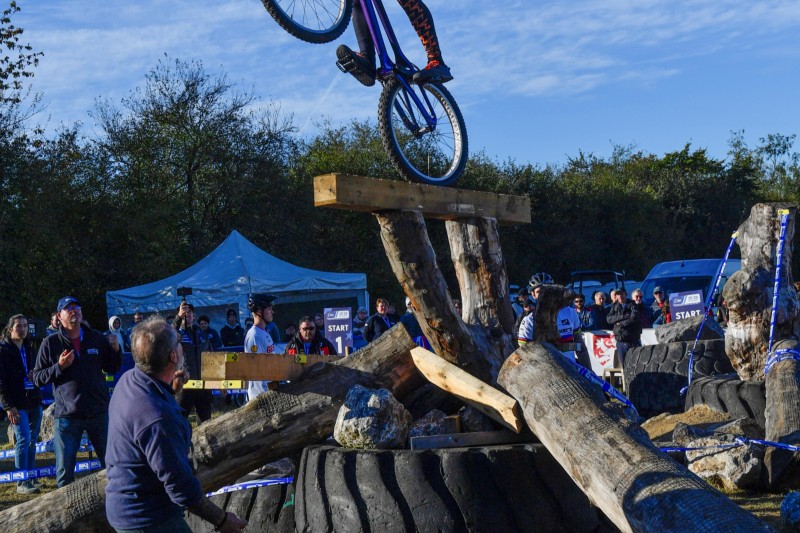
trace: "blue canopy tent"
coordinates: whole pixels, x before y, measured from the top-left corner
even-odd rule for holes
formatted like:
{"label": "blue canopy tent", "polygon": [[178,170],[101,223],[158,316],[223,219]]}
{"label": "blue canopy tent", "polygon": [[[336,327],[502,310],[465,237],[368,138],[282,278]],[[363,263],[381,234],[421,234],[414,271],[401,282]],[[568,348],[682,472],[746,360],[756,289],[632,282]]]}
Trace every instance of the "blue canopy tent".
{"label": "blue canopy tent", "polygon": [[123,324],[130,324],[132,315],[137,311],[147,314],[158,312],[165,314],[176,311],[182,299],[176,292],[179,287],[192,288],[192,295],[187,298],[195,307],[198,314],[207,314],[217,329],[225,322],[225,310],[229,307],[237,309],[241,323],[249,314],[246,307],[248,293],[266,292],[277,296],[276,304],[355,298],[360,306],[367,306],[366,275],[362,273],[344,273],[319,271],[300,267],[279,259],[262,250],[234,230],[215,250],[192,266],[179,273],[156,282],[106,293],[108,317],[116,315],[123,318]]}

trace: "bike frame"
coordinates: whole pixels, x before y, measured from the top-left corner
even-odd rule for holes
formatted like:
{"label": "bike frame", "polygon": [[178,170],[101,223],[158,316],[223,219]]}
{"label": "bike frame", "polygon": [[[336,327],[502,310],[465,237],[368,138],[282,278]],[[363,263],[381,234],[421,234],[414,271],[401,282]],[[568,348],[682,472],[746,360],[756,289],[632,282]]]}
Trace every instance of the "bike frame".
{"label": "bike frame", "polygon": [[[359,2],[362,6],[380,65],[377,71],[377,77],[382,80],[393,76],[405,89],[406,106],[410,106],[409,95],[425,119],[428,127],[420,128],[415,122],[413,116],[409,117],[398,107],[398,112],[402,114],[405,122],[413,134],[420,135],[435,129],[437,121],[431,104],[425,91],[420,91],[425,102],[423,103],[408,81],[418,69],[403,53],[392,27],[381,0],[354,0]],[[389,57],[388,50],[381,31],[382,25],[394,55],[394,61]]]}

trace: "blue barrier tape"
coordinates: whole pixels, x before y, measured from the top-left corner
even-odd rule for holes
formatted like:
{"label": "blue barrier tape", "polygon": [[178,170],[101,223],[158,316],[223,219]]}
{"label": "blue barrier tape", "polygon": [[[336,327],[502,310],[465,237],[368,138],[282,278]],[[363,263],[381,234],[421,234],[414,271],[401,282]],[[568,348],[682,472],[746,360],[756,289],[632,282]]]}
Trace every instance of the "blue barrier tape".
{"label": "blue barrier tape", "polygon": [[[36,455],[40,454],[52,452],[54,451],[54,444],[52,439],[44,442],[38,442],[36,445]],[[13,449],[0,451],[0,459],[13,458],[17,457],[14,448]],[[82,439],[80,446],[79,451],[94,451],[93,446],[86,439]]]}
{"label": "blue barrier tape", "polygon": [[768,375],[772,367],[779,362],[786,360],[795,360],[800,361],[800,352],[793,349],[779,349],[767,357],[767,359],[764,371],[765,375]]}
{"label": "blue barrier tape", "polygon": [[209,497],[220,494],[223,494],[231,492],[267,486],[289,484],[294,482],[294,477],[285,477],[283,478],[257,480],[246,482],[224,487],[214,492],[208,493],[205,495]]}
{"label": "blue barrier tape", "polygon": [[780,232],[776,255],[775,278],[773,288],[773,294],[768,345],[768,353],[772,352],[774,337],[775,324],[776,320],[779,295],[780,280],[785,239],[788,222],[789,210],[778,210],[781,215],[780,228]]}
{"label": "blue barrier tape", "polygon": [[714,286],[707,296],[704,305],[704,314],[693,345],[689,353],[688,380],[687,386],[681,389],[680,394],[685,395],[692,382],[693,375],[694,355],[695,350],[708,316],[713,296],[717,291],[726,265],[731,252],[738,236],[738,230],[731,235],[731,239],[719,268],[716,274]]}
{"label": "blue barrier tape", "polygon": [[714,445],[702,447],[664,447],[659,449],[665,452],[693,451],[707,449],[728,449],[753,444],[768,447],[773,447],[794,452],[800,452],[800,446],[777,442],[738,436],[734,443]]}
{"label": "blue barrier tape", "polygon": [[[29,470],[19,470],[10,472],[0,473],[0,484],[14,482],[43,477],[52,477],[56,476],[56,466],[48,466]],[[90,460],[76,463],[75,471],[77,473],[101,469],[100,460]]]}
{"label": "blue barrier tape", "polygon": [[639,414],[635,407],[627,397],[608,383],[600,378],[592,371],[584,367],[569,357],[564,358],[573,365],[580,374],[601,387],[603,391],[624,404],[635,412],[638,418]]}

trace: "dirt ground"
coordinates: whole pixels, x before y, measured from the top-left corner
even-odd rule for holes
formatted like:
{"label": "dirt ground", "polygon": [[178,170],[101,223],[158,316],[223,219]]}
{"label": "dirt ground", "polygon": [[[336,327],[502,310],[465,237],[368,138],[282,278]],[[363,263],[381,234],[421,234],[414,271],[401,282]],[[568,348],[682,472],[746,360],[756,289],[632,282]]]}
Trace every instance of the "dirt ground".
{"label": "dirt ground", "polygon": [[[780,504],[787,493],[754,493],[743,491],[725,493],[741,507],[757,516],[769,524],[779,532],[783,531],[780,527]],[[654,440],[663,435],[668,435],[679,421],[687,423],[709,423],[720,414],[696,411],[679,415],[665,416],[661,415],[647,421],[643,426]],[[16,493],[16,483],[0,484],[0,511],[15,505],[37,497],[39,495],[20,495]],[[0,425],[0,449],[7,449],[11,447],[7,440],[8,421],[3,421]],[[54,465],[54,457],[52,453],[37,455],[36,466]],[[55,478],[42,478],[42,495],[55,490]],[[0,460],[0,471],[7,471],[14,470],[14,463],[13,459]],[[214,417],[230,409],[215,400],[215,408]],[[88,459],[88,454],[79,454],[79,460]],[[77,474],[78,477],[90,474]],[[721,419],[715,422],[721,422],[726,421]]]}
{"label": "dirt ground", "polygon": [[726,422],[732,421],[731,416],[712,409],[705,405],[698,405],[683,413],[675,414],[664,413],[649,419],[642,424],[642,428],[647,432],[651,440],[657,441],[670,436],[676,425],[680,422],[690,425],[703,427]]}

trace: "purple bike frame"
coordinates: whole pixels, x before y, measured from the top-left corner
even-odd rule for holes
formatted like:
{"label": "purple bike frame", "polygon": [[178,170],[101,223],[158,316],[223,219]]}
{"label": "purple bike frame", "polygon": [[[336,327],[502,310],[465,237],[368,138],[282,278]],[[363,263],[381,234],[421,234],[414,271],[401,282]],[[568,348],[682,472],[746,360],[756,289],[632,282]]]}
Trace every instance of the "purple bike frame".
{"label": "purple bike frame", "polygon": [[[427,124],[425,128],[418,127],[416,132],[420,134],[435,129],[437,121],[431,104],[425,91],[420,91],[425,102],[422,102],[414,89],[407,81],[419,70],[403,53],[396,37],[381,0],[353,0],[361,3],[380,64],[377,75],[381,80],[393,76],[405,88],[406,105],[410,107],[412,102],[408,101],[409,96],[425,118]],[[394,61],[389,57],[388,50],[384,41],[380,26],[383,27],[395,57]],[[414,128],[407,124],[414,134]]]}

